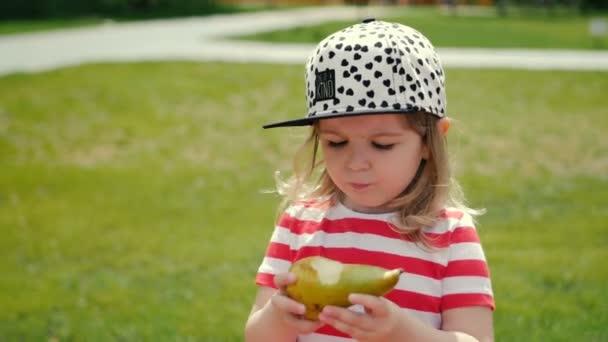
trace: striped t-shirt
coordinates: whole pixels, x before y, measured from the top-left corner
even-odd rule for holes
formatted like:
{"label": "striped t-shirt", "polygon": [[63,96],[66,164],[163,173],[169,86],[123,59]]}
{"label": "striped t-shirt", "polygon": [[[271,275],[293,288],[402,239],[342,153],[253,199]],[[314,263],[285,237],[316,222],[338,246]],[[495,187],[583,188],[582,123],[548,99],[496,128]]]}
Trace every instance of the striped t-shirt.
{"label": "striped t-shirt", "polygon": [[[424,230],[432,249],[421,247],[392,229],[390,225],[395,214],[368,214],[356,212],[339,203],[328,201],[312,201],[292,204],[281,216],[273,233],[264,258],[256,277],[256,283],[261,286],[274,287],[273,279],[275,274],[286,272],[293,262],[306,257],[319,255],[344,263],[367,264],[390,269],[401,268],[405,271],[394,289],[384,296],[413,316],[437,328],[441,328],[441,313],[448,309],[471,306],[485,306],[494,309],[494,302],[488,268],[471,216],[461,211],[450,209],[444,210],[437,224]],[[325,325],[312,334],[300,336],[297,341],[333,342],[352,341],[350,337],[329,326]],[[353,306],[353,310],[361,311],[361,307]]]}

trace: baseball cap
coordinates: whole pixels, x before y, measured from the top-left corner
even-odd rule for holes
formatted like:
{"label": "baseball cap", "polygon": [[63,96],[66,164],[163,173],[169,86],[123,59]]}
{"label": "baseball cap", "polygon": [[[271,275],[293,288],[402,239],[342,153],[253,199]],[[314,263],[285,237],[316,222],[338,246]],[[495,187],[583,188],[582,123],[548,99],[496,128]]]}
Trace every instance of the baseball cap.
{"label": "baseball cap", "polygon": [[311,125],[315,120],[355,115],[418,112],[425,112],[441,118],[446,115],[445,77],[439,57],[430,41],[418,31],[406,25],[369,19],[332,34],[320,42],[312,54],[307,60],[305,73],[307,112],[306,117],[264,125],[264,128]]}

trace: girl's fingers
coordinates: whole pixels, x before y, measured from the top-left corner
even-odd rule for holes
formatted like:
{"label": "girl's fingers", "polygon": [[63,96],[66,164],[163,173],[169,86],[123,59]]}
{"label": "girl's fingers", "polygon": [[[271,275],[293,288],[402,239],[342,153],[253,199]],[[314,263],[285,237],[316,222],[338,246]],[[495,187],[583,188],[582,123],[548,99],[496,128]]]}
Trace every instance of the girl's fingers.
{"label": "girl's fingers", "polygon": [[305,333],[312,332],[320,328],[323,323],[319,321],[312,321],[300,318],[300,317],[292,315],[286,315],[284,319],[285,319],[286,323],[293,327],[298,331]]}
{"label": "girl's fingers", "polygon": [[[355,329],[361,331],[368,331],[374,329],[374,324],[368,315],[353,311],[348,309],[331,306],[324,307],[324,309],[320,318],[322,322],[332,325],[338,329],[350,334]],[[344,329],[349,331],[342,330]]]}
{"label": "girl's fingers", "polygon": [[353,304],[358,304],[364,307],[367,313],[376,317],[381,316],[388,314],[388,309],[384,298],[370,295],[360,294],[350,294],[349,297],[349,301]]}
{"label": "girl's fingers", "polygon": [[305,311],[305,306],[302,304],[289,298],[278,292],[270,298],[271,303],[280,314],[285,323],[301,333],[309,333],[318,329],[323,324],[319,321],[312,321],[301,318]]}
{"label": "girl's fingers", "polygon": [[337,329],[352,336],[356,336],[363,337],[379,329],[378,319],[382,319],[389,314],[389,307],[386,299],[374,296],[361,294],[350,294],[349,301],[353,304],[357,304],[362,306],[366,309],[366,314],[353,311],[348,309],[331,306],[325,307],[320,317],[322,322],[333,326]]}
{"label": "girl's fingers", "polygon": [[277,308],[281,311],[289,313],[296,315],[303,315],[305,312],[305,306],[302,304],[297,302],[282,294],[277,292],[276,294],[271,297],[271,303]]}
{"label": "girl's fingers", "polygon": [[356,330],[356,328],[341,321],[336,319],[332,319],[326,322],[325,320],[324,323],[325,323],[332,326],[336,329],[342,332],[351,336],[352,337],[357,337],[361,334]]}
{"label": "girl's fingers", "polygon": [[[364,340],[368,338],[373,330],[373,321],[364,322],[361,318],[363,314],[340,308],[331,308],[325,307],[328,309],[323,311],[320,316],[320,320],[325,324],[327,324],[344,333],[349,335],[357,340]],[[342,310],[348,311],[350,312],[342,312]]]}

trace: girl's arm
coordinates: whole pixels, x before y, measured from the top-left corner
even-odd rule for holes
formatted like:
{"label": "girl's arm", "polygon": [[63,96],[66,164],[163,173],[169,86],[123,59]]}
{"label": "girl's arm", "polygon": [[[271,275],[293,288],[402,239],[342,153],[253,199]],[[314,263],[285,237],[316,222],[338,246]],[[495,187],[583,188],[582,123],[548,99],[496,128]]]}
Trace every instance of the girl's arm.
{"label": "girl's arm", "polygon": [[443,324],[441,329],[454,337],[449,341],[469,341],[490,342],[494,341],[493,324],[493,311],[488,307],[477,306],[475,307],[469,307],[446,310],[442,315]]}
{"label": "girl's arm", "polygon": [[270,298],[278,291],[274,289],[266,287],[259,287],[252,310],[247,321],[245,329],[245,341],[249,342],[262,341],[295,341],[296,337],[295,332],[290,329],[282,323],[280,316],[274,312],[270,306]]}
{"label": "girl's arm", "polygon": [[405,324],[400,325],[395,335],[395,340],[399,340],[403,338],[407,340],[438,342],[491,342],[494,340],[493,335],[493,314],[491,308],[478,306],[476,307],[469,307],[446,310],[442,315],[443,324],[441,330],[436,329],[412,318],[407,318],[403,320]]}

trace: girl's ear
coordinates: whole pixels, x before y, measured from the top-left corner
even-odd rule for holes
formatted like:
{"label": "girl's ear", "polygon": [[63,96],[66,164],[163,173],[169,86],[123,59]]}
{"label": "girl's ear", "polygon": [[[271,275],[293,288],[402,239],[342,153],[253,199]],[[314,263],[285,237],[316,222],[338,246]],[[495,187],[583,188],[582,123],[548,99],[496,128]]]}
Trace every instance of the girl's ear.
{"label": "girl's ear", "polygon": [[437,121],[437,128],[440,133],[442,137],[445,137],[446,136],[451,125],[451,121],[448,117],[444,117]]}

